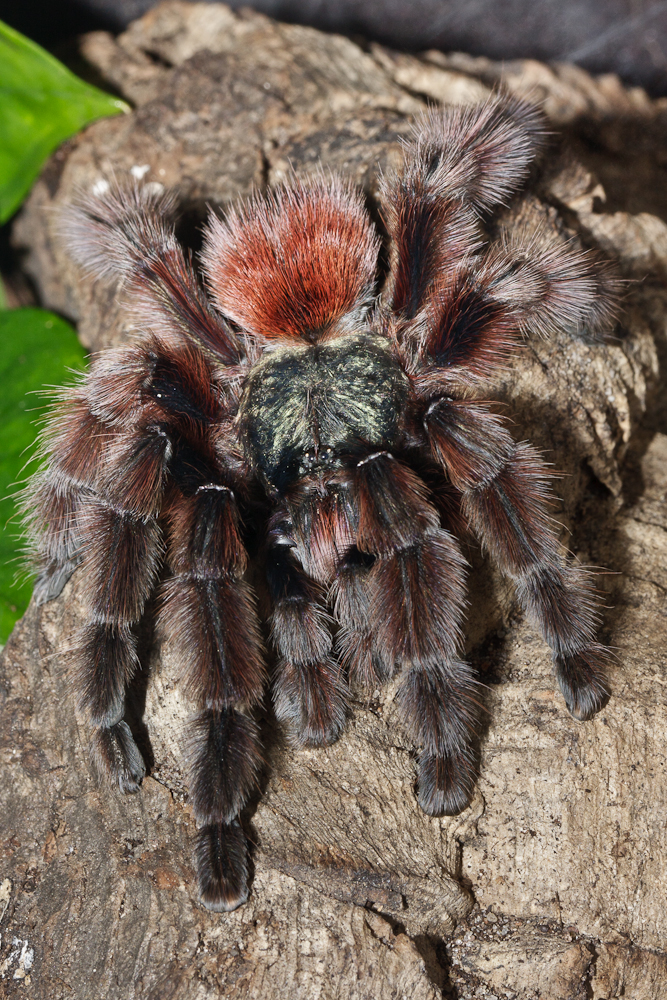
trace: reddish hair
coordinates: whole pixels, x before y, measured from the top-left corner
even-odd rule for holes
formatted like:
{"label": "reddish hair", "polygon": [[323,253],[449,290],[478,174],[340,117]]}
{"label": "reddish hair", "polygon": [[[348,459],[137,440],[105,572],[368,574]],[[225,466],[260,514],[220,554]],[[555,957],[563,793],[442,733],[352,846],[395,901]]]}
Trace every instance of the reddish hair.
{"label": "reddish hair", "polygon": [[255,197],[239,210],[233,209],[224,221],[212,215],[206,229],[202,259],[209,286],[220,310],[247,331],[269,338],[300,337],[313,341],[335,329],[338,333],[358,323],[372,298],[379,245],[360,196],[339,178],[299,182],[263,197]]}

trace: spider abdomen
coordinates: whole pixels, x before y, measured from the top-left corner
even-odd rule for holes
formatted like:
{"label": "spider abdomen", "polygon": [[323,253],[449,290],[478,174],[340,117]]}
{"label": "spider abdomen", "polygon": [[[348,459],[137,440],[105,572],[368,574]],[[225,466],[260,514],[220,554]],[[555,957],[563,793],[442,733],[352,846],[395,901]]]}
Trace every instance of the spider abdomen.
{"label": "spider abdomen", "polygon": [[388,348],[388,342],[370,333],[362,333],[343,337],[323,344],[284,347],[265,354],[247,380],[239,412],[242,435],[248,459],[272,487],[282,490],[292,481],[315,470],[318,465],[330,465],[364,447],[384,448],[393,445],[400,433],[400,415],[404,413],[409,389],[408,378]]}

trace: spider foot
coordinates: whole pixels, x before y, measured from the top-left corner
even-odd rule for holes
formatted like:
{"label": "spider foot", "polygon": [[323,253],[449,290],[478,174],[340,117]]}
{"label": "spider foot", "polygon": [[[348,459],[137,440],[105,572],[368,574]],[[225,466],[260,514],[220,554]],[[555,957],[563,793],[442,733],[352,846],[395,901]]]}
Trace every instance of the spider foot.
{"label": "spider foot", "polygon": [[124,795],[137,792],[146,773],[145,764],[126,721],[120,721],[111,727],[98,729],[94,732],[92,740],[92,749],[94,760],[99,772],[113,783],[117,783]]}
{"label": "spider foot", "polygon": [[229,824],[217,823],[205,826],[198,832],[195,853],[201,903],[208,909],[215,912],[227,912],[235,910],[248,899],[247,843],[242,828],[236,820]]}
{"label": "spider foot", "polygon": [[373,691],[387,682],[392,676],[395,670],[395,663],[375,648],[375,639],[374,635],[351,630],[347,631],[342,630],[337,637],[336,644],[337,651],[341,664],[347,667],[349,671],[350,682],[358,685],[365,691]]}
{"label": "spider foot", "polygon": [[418,802],[423,811],[431,816],[455,815],[463,811],[470,803],[473,793],[476,779],[475,770],[466,754],[433,756],[424,752],[420,759],[418,769]]}
{"label": "spider foot", "polygon": [[605,647],[597,644],[570,656],[559,655],[554,657],[556,677],[568,709],[572,716],[579,721],[588,721],[607,704],[611,694],[605,674],[605,667],[609,660],[609,652]]}
{"label": "spider foot", "polygon": [[338,664],[328,660],[318,664],[296,665],[283,663],[275,684],[275,711],[277,719],[287,727],[290,738],[297,747],[329,745],[338,739],[344,727],[346,714],[346,687]]}

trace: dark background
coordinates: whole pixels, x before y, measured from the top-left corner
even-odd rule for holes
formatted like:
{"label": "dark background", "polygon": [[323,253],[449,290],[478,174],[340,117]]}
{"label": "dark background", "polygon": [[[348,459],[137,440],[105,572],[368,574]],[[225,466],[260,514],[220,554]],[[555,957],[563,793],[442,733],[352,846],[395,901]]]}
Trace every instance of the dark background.
{"label": "dark background", "polygon": [[[667,95],[667,0],[256,0],[251,4],[231,0],[231,7],[251,6],[276,18],[377,41],[401,49],[416,50],[435,48],[447,51],[458,50],[495,59],[531,58],[574,62],[594,73],[617,72],[626,83],[643,85],[653,96]],[[155,4],[153,0],[0,0],[0,18],[55,52],[78,34],[96,28],[117,32]]]}

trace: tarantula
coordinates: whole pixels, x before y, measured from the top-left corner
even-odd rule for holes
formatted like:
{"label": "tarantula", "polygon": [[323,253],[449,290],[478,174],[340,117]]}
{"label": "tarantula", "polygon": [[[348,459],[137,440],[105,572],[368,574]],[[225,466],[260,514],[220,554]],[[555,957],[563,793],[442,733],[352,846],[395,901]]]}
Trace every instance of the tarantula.
{"label": "tarantula", "polygon": [[256,785],[263,754],[254,712],[268,684],[263,637],[255,594],[246,574],[249,547],[257,551],[270,601],[271,682],[275,713],[299,745],[319,746],[336,740],[345,725],[349,680],[372,688],[401,670],[396,703],[406,730],[418,746],[418,801],[428,815],[456,814],[468,804],[477,778],[473,745],[479,711],[474,670],[461,658],[466,563],[452,528],[454,508],[515,585],[518,597],[553,650],[556,677],[573,717],[588,720],[606,703],[608,650],[596,641],[598,602],[585,571],[565,559],[547,511],[549,476],[534,448],[514,441],[501,418],[475,395],[516,350],[522,335],[547,333],[557,328],[599,330],[612,318],[613,281],[589,255],[546,231],[514,231],[489,244],[484,224],[523,185],[545,137],[540,112],[520,101],[498,94],[476,107],[429,111],[416,123],[401,171],[382,180],[381,198],[390,245],[388,277],[377,299],[379,240],[358,192],[339,177],[299,180],[207,220],[201,257],[205,288],[174,234],[172,197],[151,188],[116,185],[67,209],[62,226],[74,258],[95,274],[123,281],[141,333],[133,344],[99,353],[84,380],[64,392],[44,436],[45,465],[29,487],[27,504],[40,571],[34,594],[39,604],[53,599],[81,563],[86,617],[68,654],[80,707],[89,716],[96,762],[124,792],[137,791],[146,769],[124,717],[126,689],[137,668],[136,625],[166,563],[158,624],[180,659],[184,689],[196,709],[187,746],[190,798],[198,826],[196,853],[201,900],[211,910],[232,910],[247,899],[247,847],[239,815]]}

